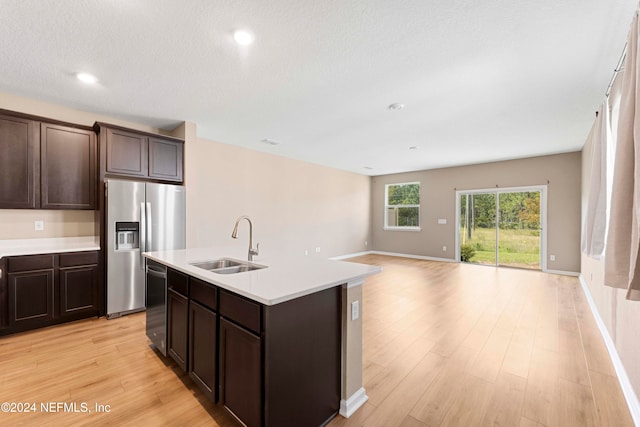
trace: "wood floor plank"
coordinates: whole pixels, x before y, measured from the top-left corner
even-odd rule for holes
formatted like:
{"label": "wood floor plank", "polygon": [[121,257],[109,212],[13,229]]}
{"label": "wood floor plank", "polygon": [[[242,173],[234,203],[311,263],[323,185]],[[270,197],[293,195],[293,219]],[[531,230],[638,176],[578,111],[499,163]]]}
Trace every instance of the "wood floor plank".
{"label": "wood floor plank", "polygon": [[493,388],[490,399],[485,411],[480,425],[487,427],[500,426],[517,426],[520,420],[526,385],[526,380],[518,376],[502,372]]}
{"label": "wood floor plank", "polygon": [[545,427],[541,424],[524,417],[521,417],[520,420],[519,427]]}
{"label": "wood floor plank", "polygon": [[494,328],[486,343],[467,368],[467,372],[477,377],[492,383],[496,381],[513,334],[507,330]]}
{"label": "wood floor plank", "polygon": [[401,424],[400,423],[400,427],[426,427],[426,424],[423,423],[417,420],[413,417],[409,415],[407,415],[403,420]]}
{"label": "wood floor plank", "polygon": [[530,420],[540,423],[547,426],[551,426],[553,420],[552,405],[557,397],[557,380],[558,366],[557,353],[542,349],[535,348],[533,352],[531,360],[531,364],[526,387],[522,415]]}
{"label": "wood floor plank", "polygon": [[423,338],[419,338],[377,375],[368,382],[364,384],[370,402],[375,406],[380,405],[388,396],[405,378],[426,355],[434,346],[433,342]]}
{"label": "wood floor plank", "polygon": [[409,413],[412,416],[418,420],[428,425],[440,425],[452,405],[466,386],[465,381],[469,378],[474,378],[465,373],[469,361],[477,354],[474,350],[464,347],[459,347],[457,351],[449,358],[447,363],[440,371],[437,378],[427,389]]}
{"label": "wood floor plank", "polygon": [[447,363],[447,359],[435,353],[429,353],[411,370],[407,376],[376,408],[365,421],[366,427],[394,427],[400,425],[406,415],[413,407],[420,397],[436,378],[440,370]]}
{"label": "wood floor plank", "polygon": [[587,366],[590,371],[596,371],[609,376],[615,376],[616,374],[607,349],[599,330],[586,326],[581,326],[580,329]]}
{"label": "wood floor plank", "polygon": [[624,403],[625,401],[618,381],[616,377],[604,374],[597,371],[590,371],[594,398],[598,416],[599,425],[603,426],[620,427],[633,427],[634,424],[628,408]]}
{"label": "wood floor plank", "polygon": [[449,408],[441,424],[442,427],[475,426],[480,425],[490,399],[493,384],[479,378],[467,375],[462,379],[465,386],[457,396],[452,404]]}
{"label": "wood floor plank", "polygon": [[572,382],[584,385],[590,385],[589,375],[583,346],[580,334],[576,332],[568,332],[560,329],[559,334],[558,369],[560,377]]}
{"label": "wood floor plank", "polygon": [[579,384],[560,378],[558,381],[558,388],[556,398],[553,402],[553,409],[554,417],[548,425],[560,427],[590,427],[600,425],[590,387]]}
{"label": "wood floor plank", "polygon": [[516,375],[527,379],[535,340],[535,330],[523,325],[516,328],[509,344],[503,363],[501,371]]}

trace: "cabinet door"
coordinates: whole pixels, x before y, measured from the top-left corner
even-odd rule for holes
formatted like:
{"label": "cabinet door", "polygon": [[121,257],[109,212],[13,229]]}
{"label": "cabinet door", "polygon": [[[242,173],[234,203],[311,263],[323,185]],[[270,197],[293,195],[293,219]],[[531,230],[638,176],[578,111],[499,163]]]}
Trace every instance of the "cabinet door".
{"label": "cabinet door", "polygon": [[29,325],[53,320],[53,301],[54,269],[42,270],[8,274],[9,290],[9,320],[10,326]]}
{"label": "cabinet door", "polygon": [[30,120],[5,116],[0,116],[0,209],[35,208],[37,199],[36,191],[36,168],[38,155],[37,148],[37,140],[35,122]]}
{"label": "cabinet door", "polygon": [[146,136],[131,132],[124,131],[116,129],[106,128],[106,172],[112,174],[142,177],[147,176],[148,164],[147,149],[148,139]]}
{"label": "cabinet door", "polygon": [[155,138],[149,138],[149,177],[165,180],[176,181],[183,181],[183,143]]}
{"label": "cabinet door", "polygon": [[221,317],[220,322],[220,374],[219,386],[220,402],[246,425],[251,427],[262,425],[262,399],[261,386],[262,380],[261,357],[261,341],[259,337]]}
{"label": "cabinet door", "polygon": [[50,124],[41,123],[41,208],[46,209],[95,209],[96,203],[97,174],[96,167],[96,141],[95,132]]}
{"label": "cabinet door", "polygon": [[200,387],[211,401],[216,402],[215,390],[216,388],[216,368],[217,364],[216,349],[216,325],[217,317],[216,313],[191,300],[189,307],[190,312],[189,319],[189,375]]}
{"label": "cabinet door", "polygon": [[60,315],[63,317],[81,317],[94,316],[98,314],[97,301],[97,265],[86,265],[86,266],[59,268],[60,294]]}
{"label": "cabinet door", "polygon": [[7,279],[6,258],[0,258],[0,330],[8,327],[8,300],[7,283]]}
{"label": "cabinet door", "polygon": [[167,339],[167,352],[186,373],[187,370],[187,354],[188,320],[188,298],[178,293],[171,289],[168,289],[167,294],[168,325],[167,330],[168,334]]}

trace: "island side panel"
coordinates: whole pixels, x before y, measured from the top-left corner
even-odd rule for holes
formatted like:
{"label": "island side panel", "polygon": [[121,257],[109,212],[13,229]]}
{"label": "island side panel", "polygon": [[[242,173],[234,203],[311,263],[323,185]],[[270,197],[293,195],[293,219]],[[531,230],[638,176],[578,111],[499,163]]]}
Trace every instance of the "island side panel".
{"label": "island side panel", "polygon": [[[362,362],[363,352],[362,323],[363,307],[362,290],[363,280],[346,283],[342,288],[342,379],[340,410],[340,415],[348,418],[366,402],[368,398],[363,387],[363,366]],[[357,320],[352,318],[352,303],[358,301],[359,311]]]}
{"label": "island side panel", "polygon": [[265,426],[304,425],[321,425],[338,413],[340,402],[341,370],[341,287],[336,287],[272,306],[264,306],[265,404]]}

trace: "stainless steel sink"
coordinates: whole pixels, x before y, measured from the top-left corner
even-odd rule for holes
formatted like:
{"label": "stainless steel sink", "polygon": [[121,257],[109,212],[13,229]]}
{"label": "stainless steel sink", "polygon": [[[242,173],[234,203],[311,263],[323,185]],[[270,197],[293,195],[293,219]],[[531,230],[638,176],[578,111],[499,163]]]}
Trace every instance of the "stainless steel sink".
{"label": "stainless steel sink", "polygon": [[215,260],[209,260],[198,262],[190,263],[190,265],[207,270],[212,270],[242,265],[241,262],[229,259],[219,259]]}
{"label": "stainless steel sink", "polygon": [[232,274],[250,271],[261,269],[266,267],[265,266],[251,265],[241,265],[239,266],[234,266],[230,267],[211,270],[213,273],[222,274]]}
{"label": "stainless steel sink", "polygon": [[217,274],[233,274],[267,268],[265,266],[224,258],[222,259],[201,261],[190,263],[190,265],[210,271]]}

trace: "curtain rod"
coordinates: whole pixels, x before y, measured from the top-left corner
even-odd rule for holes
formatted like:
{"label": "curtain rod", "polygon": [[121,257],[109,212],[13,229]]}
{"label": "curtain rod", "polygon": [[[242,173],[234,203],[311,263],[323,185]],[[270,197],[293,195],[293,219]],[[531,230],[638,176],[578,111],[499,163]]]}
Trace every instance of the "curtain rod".
{"label": "curtain rod", "polygon": [[625,43],[621,56],[618,62],[606,91],[605,95],[607,98],[610,94],[612,87],[617,76],[620,72],[624,70],[624,62],[626,57],[627,43]]}

